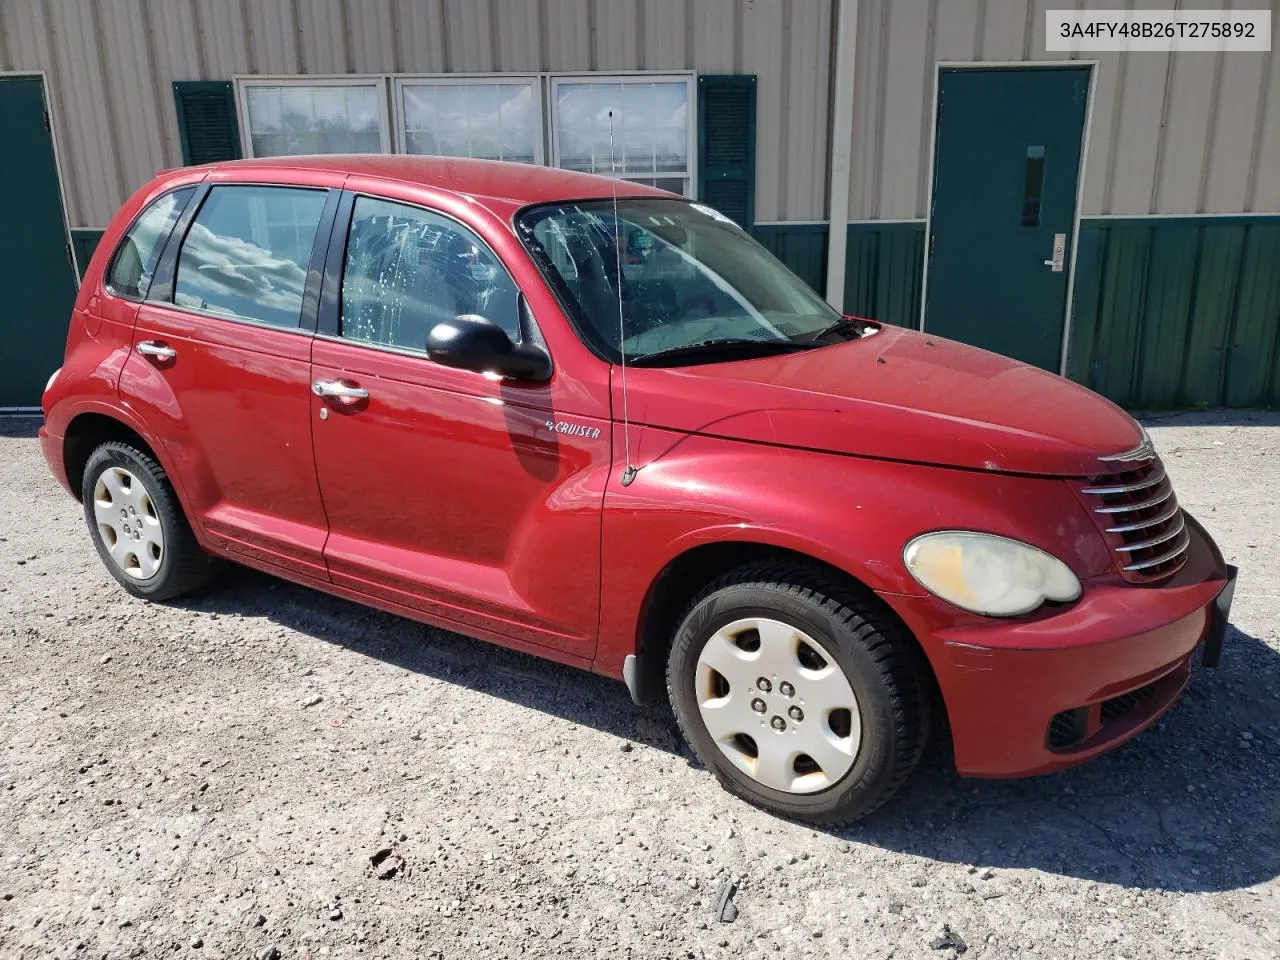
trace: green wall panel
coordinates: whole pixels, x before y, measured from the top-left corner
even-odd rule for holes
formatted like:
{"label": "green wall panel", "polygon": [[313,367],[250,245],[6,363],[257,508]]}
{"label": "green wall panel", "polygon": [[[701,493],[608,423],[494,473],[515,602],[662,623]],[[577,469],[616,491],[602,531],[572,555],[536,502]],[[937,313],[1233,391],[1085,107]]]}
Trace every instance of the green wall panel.
{"label": "green wall panel", "polygon": [[855,223],[848,226],[844,307],[846,312],[896,325],[915,328],[919,326],[924,248],[924,222],[902,223]]}
{"label": "green wall panel", "polygon": [[102,230],[72,229],[72,243],[76,258],[78,271],[82,279],[90,260],[103,234]]}
{"label": "green wall panel", "polygon": [[828,231],[825,223],[815,224],[802,223],[784,224],[755,225],[752,232],[755,238],[794,273],[814,289],[821,292],[825,289]]}
{"label": "green wall panel", "polygon": [[1193,225],[1180,225],[1169,228],[1154,230],[1150,240],[1146,286],[1143,298],[1144,308],[1136,335],[1136,350],[1132,405],[1141,408],[1171,408],[1179,402],[1190,320],[1193,285],[1200,230]]}
{"label": "green wall panel", "polygon": [[1223,403],[1229,406],[1255,406],[1277,402],[1276,352],[1277,327],[1280,323],[1280,222],[1251,226],[1245,238],[1233,325],[1227,351]]}
{"label": "green wall panel", "polygon": [[1242,253],[1246,230],[1239,224],[1203,226],[1195,275],[1195,287],[1192,299],[1192,315],[1185,355],[1181,364],[1182,384],[1177,406],[1209,406],[1221,401],[1226,347],[1236,303]]}
{"label": "green wall panel", "polygon": [[[924,222],[876,223],[848,224],[844,312],[901,326],[918,327],[924,242]],[[825,290],[828,231],[826,224],[781,224],[755,225],[753,233],[758,240],[803,280],[820,293]]]}
{"label": "green wall panel", "polygon": [[1277,330],[1280,325],[1280,217],[1206,217],[1202,218],[1094,219],[1081,222],[1068,368],[1069,376],[1130,409],[1165,409],[1194,406],[1280,406],[1280,356],[1277,349]]}

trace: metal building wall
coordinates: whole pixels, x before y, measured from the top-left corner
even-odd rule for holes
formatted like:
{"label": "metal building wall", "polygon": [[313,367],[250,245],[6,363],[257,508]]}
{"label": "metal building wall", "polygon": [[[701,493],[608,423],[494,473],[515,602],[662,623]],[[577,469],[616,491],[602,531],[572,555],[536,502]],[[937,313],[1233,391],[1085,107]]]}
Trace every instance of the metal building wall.
{"label": "metal building wall", "polygon": [[832,0],[304,0],[0,0],[0,70],[41,70],[47,73],[72,227],[102,228],[125,197],[158,169],[182,162],[170,83],[174,80],[226,79],[239,74],[342,74],[347,73],[680,70],[758,74],[757,219],[810,220],[825,217]]}
{"label": "metal building wall", "polygon": [[[1271,53],[1195,53],[1081,54],[1078,59],[1098,59],[1082,208],[1083,216],[1280,212],[1280,68],[1276,42]],[[860,0],[856,65],[850,219],[857,220],[925,218],[927,206],[935,62],[1062,60],[1069,55],[1044,52],[1045,9],[1074,6],[1062,0]],[[1115,0],[1086,0],[1080,7],[1102,9],[1125,6]],[[1269,0],[1235,0],[1228,7],[1267,9]],[[1169,1],[1142,0],[1136,7],[1169,8]],[[1195,0],[1197,9],[1223,6],[1222,0]],[[1273,18],[1273,30],[1280,29],[1280,18]]]}

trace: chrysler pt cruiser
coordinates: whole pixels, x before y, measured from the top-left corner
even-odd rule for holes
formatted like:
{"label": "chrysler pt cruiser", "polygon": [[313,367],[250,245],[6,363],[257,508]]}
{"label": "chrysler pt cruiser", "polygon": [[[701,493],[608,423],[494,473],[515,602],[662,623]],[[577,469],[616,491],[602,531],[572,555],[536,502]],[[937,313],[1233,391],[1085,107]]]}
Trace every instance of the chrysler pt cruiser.
{"label": "chrysler pt cruiser", "polygon": [[961,774],[1002,778],[1048,772],[1085,760],[1133,738],[1176,702],[1200,646],[1204,664],[1218,662],[1234,578],[1211,538],[1180,505],[1143,429],[1113,404],[1062,378],[962,344],[837,313],[716,210],[645,186],[527,165],[396,156],[246,160],[162,173],[125,204],[94,254],[75,305],[64,363],[44,392],[43,451],[54,474],[83,505],[89,535],[109,572],[134,596],[160,602],[202,587],[225,559],[427,623],[621,679],[638,703],[667,697],[692,750],[732,793],[785,816],[827,825],[860,817],[886,802],[914,769],[931,733],[947,737]]}

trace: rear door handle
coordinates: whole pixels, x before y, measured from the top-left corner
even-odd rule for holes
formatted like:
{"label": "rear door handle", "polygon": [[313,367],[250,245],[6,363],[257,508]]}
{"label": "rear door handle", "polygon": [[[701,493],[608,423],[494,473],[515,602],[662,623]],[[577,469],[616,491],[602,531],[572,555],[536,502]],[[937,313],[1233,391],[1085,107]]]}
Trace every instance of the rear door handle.
{"label": "rear door handle", "polygon": [[332,397],[347,400],[354,400],[367,399],[369,395],[367,390],[359,387],[350,385],[340,380],[317,380],[312,383],[312,392],[319,397]]}
{"label": "rear door handle", "polygon": [[143,355],[168,360],[176,357],[176,350],[163,343],[151,340],[139,342],[136,346],[137,352]]}

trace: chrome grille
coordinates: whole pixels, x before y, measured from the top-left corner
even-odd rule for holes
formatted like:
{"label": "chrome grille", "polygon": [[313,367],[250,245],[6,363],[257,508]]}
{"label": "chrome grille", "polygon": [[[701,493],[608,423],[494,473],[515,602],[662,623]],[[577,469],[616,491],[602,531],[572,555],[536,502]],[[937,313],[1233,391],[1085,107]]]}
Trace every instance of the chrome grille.
{"label": "chrome grille", "polygon": [[1130,582],[1147,583],[1163,579],[1173,574],[1185,563],[1190,540],[1184,517],[1160,459],[1152,455],[1148,460],[1118,472],[1091,477],[1079,488],[1117,557],[1121,574]]}

